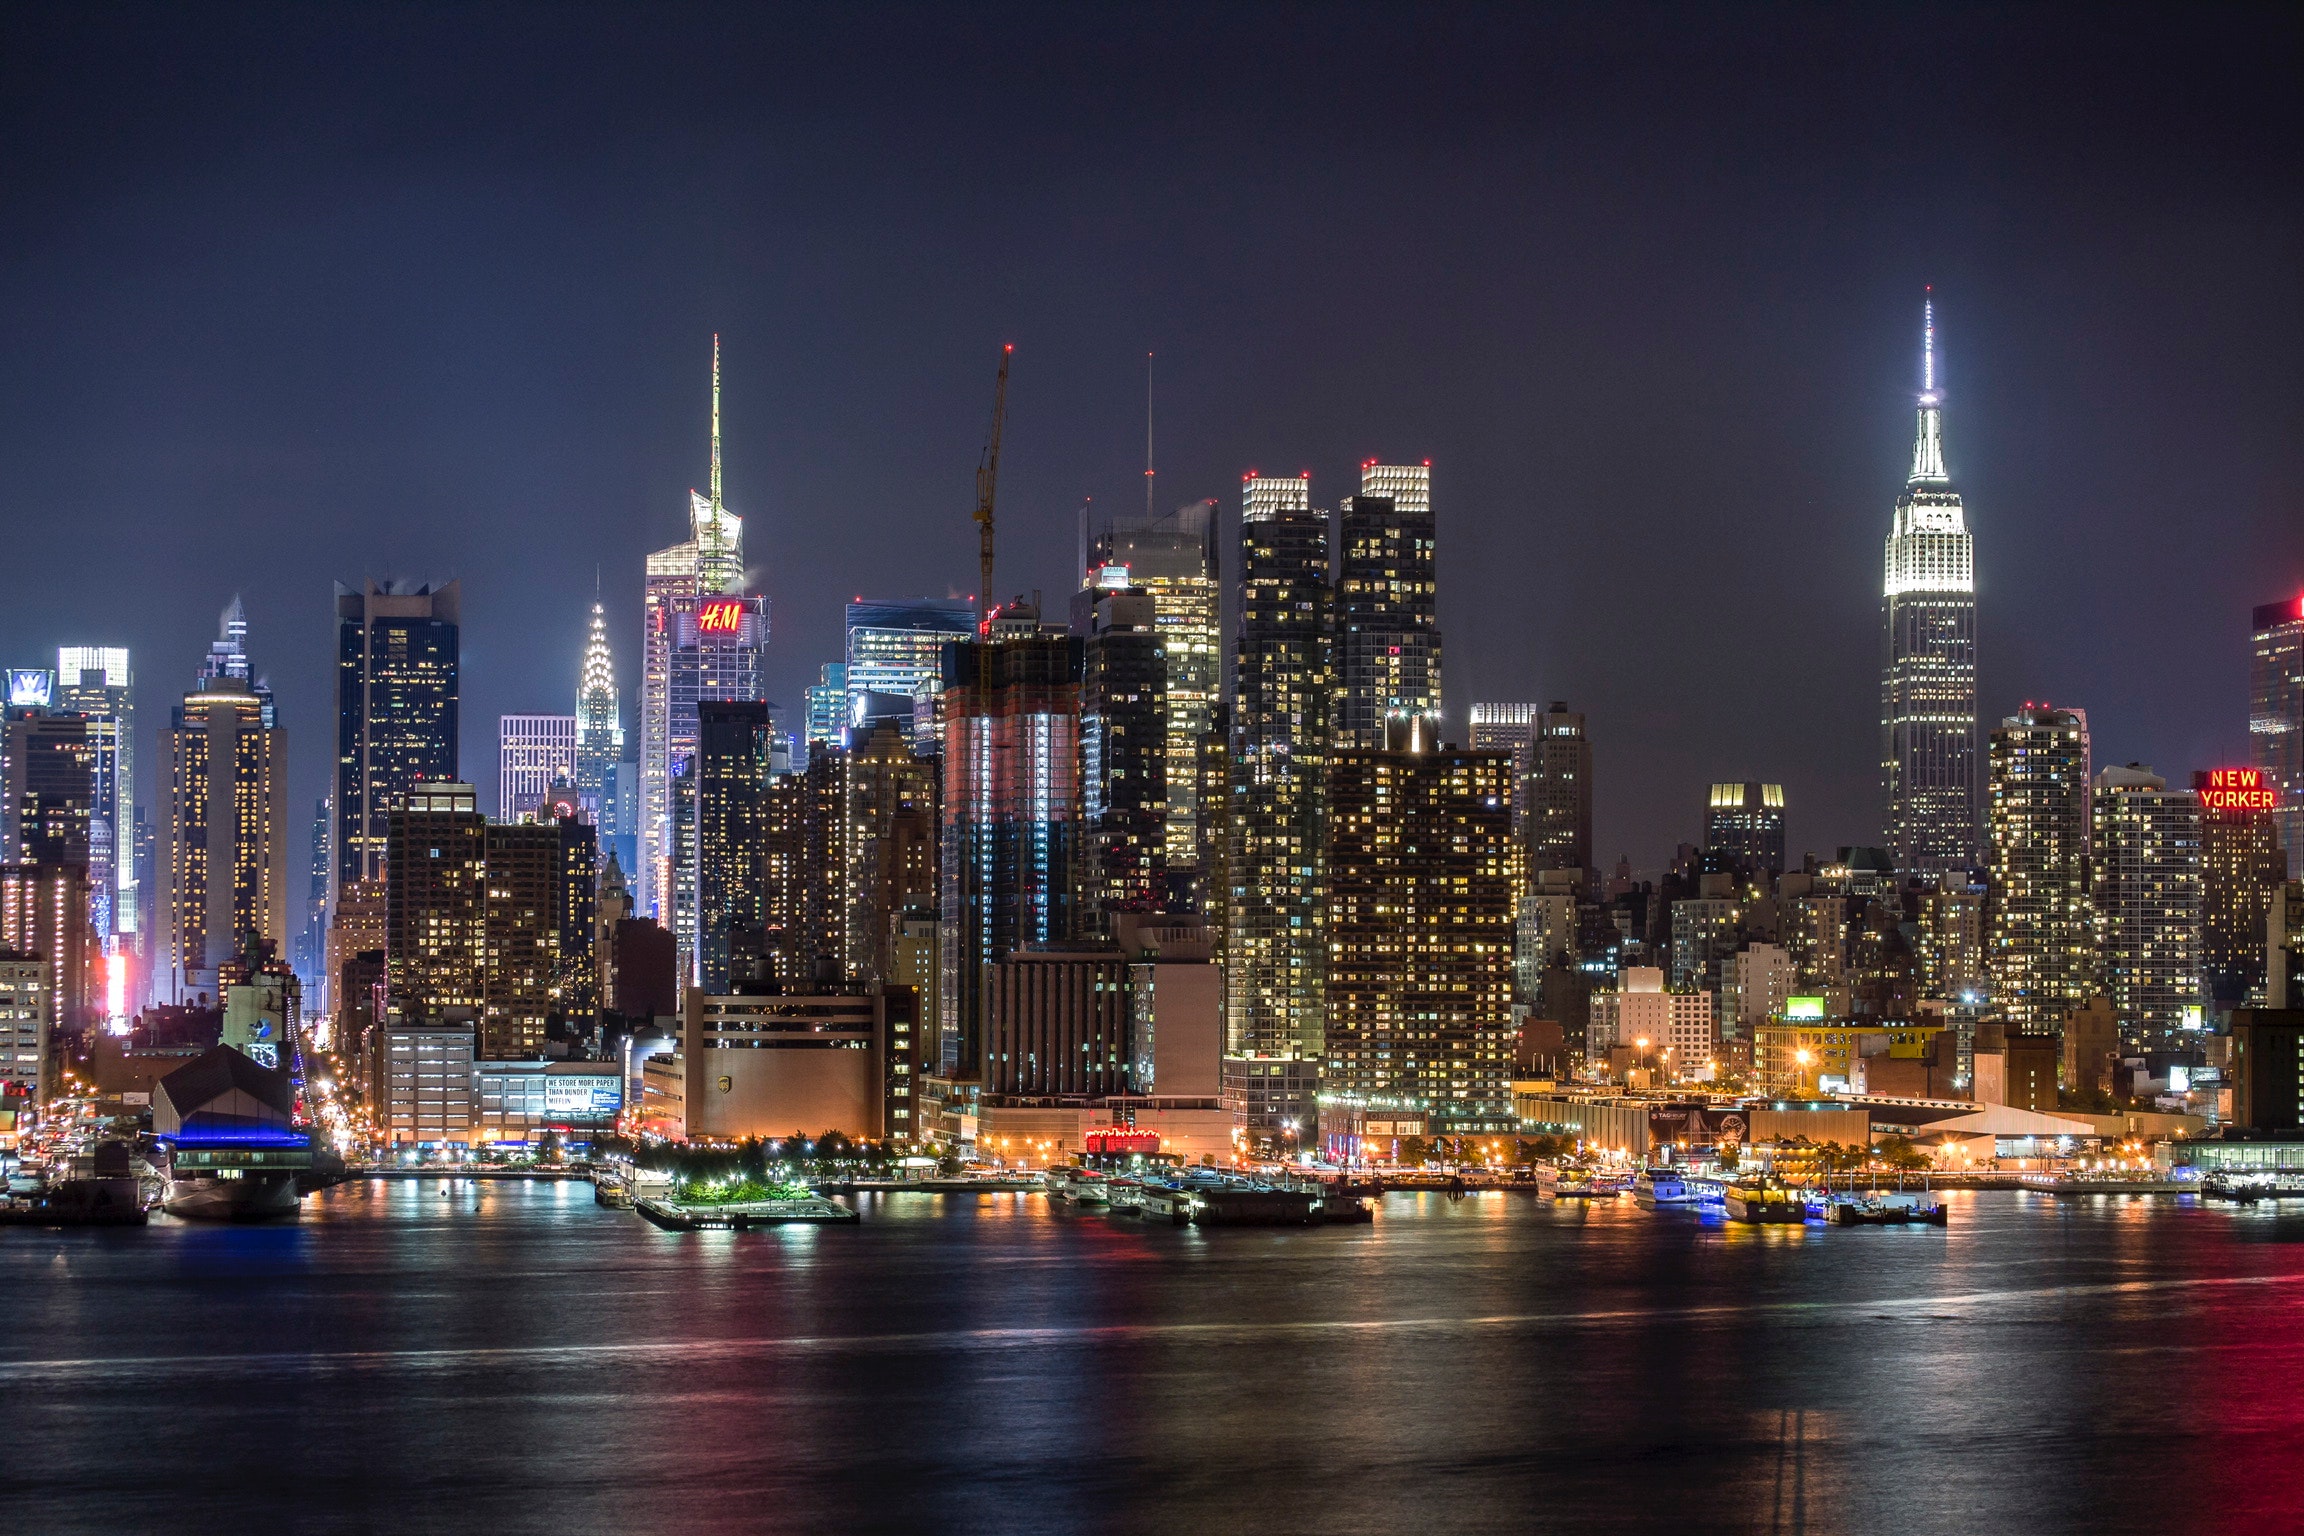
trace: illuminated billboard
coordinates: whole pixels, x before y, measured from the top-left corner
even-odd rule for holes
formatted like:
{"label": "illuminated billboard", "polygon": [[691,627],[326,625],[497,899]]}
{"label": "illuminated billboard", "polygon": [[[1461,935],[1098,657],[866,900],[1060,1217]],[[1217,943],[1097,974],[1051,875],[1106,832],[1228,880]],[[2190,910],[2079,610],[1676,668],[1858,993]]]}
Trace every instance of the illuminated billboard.
{"label": "illuminated billboard", "polygon": [[55,677],[53,673],[44,669],[14,669],[8,673],[8,706],[15,708],[49,708],[52,703]]}
{"label": "illuminated billboard", "polygon": [[622,1079],[613,1071],[600,1073],[566,1074],[547,1074],[544,1079],[545,1113],[551,1117],[591,1118],[612,1119],[622,1107]]}
{"label": "illuminated billboard", "polygon": [[1786,1000],[1782,1017],[1788,1021],[1817,1021],[1827,1018],[1827,998],[1816,995],[1789,996]]}
{"label": "illuminated billboard", "polygon": [[736,635],[741,633],[746,604],[738,599],[716,599],[706,601],[700,605],[697,614],[697,626],[700,634]]}
{"label": "illuminated billboard", "polygon": [[2271,811],[2277,808],[2278,798],[2277,789],[2265,783],[2263,771],[2256,768],[2227,768],[2196,772],[2193,776],[2195,789],[2204,810],[2234,813]]}

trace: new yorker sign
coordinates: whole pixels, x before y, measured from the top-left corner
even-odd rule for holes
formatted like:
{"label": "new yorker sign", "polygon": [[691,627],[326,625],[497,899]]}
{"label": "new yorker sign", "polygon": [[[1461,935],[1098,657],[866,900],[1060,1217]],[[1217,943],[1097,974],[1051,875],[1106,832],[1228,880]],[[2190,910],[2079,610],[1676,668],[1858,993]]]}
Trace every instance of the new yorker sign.
{"label": "new yorker sign", "polygon": [[2277,790],[2265,784],[2262,770],[2254,768],[2228,768],[2197,772],[2193,774],[2194,787],[2204,810],[2231,813],[2242,813],[2274,810],[2278,800]]}

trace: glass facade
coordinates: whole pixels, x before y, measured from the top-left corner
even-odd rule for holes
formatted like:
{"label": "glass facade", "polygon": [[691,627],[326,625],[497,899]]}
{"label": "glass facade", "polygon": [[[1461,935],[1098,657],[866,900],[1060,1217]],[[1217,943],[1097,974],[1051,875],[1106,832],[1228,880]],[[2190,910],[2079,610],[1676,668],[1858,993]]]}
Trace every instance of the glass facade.
{"label": "glass facade", "polygon": [[[1220,589],[1214,545],[1215,503],[1195,502],[1164,515],[1113,519],[1097,542],[1091,564],[1125,566],[1130,585],[1152,595],[1165,677],[1166,705],[1165,860],[1171,871],[1194,870],[1198,878],[1201,910],[1207,911],[1212,872],[1205,868],[1203,817],[1196,762],[1200,742],[1213,728],[1222,690],[1222,655],[1219,612]],[[1219,807],[1208,816],[1212,823],[1222,820]]]}
{"label": "glass facade", "polygon": [[2273,815],[2285,850],[2290,878],[2304,877],[2304,596],[2253,610],[2250,717],[2249,722],[2251,761],[2277,796]]}
{"label": "glass facade", "polygon": [[336,858],[338,891],[347,882],[381,878],[392,805],[419,784],[458,779],[459,733],[460,600],[458,583],[405,591],[371,582],[361,592],[337,586],[339,697]]}
{"label": "glass facade", "polygon": [[1333,624],[1337,696],[1331,719],[1335,748],[1382,749],[1387,718],[1405,714],[1437,718],[1442,714],[1441,639],[1437,625],[1435,542],[1427,466],[1363,465],[1361,495],[1345,498],[1339,510]]}

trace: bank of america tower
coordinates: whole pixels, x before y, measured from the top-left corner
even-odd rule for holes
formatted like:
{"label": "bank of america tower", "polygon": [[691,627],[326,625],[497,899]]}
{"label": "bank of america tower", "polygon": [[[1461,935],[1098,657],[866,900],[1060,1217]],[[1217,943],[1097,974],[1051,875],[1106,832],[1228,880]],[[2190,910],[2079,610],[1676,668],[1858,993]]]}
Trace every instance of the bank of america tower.
{"label": "bank of america tower", "polygon": [[1962,504],[1945,467],[1931,302],[1924,306],[1922,379],[1916,440],[1907,488],[1897,503],[1886,547],[1881,737],[1887,849],[1900,874],[1928,876],[1967,870],[1978,864],[1978,727],[1973,543]]}

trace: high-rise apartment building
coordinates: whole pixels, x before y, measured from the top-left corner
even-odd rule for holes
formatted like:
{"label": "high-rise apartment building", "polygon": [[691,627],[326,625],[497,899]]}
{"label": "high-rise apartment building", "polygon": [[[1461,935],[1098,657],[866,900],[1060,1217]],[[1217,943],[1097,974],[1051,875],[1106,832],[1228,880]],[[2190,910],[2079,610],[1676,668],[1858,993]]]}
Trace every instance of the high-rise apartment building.
{"label": "high-rise apartment building", "polygon": [[1592,870],[1592,755],[1583,714],[1570,712],[1564,702],[1555,702],[1532,722],[1530,741],[1520,762],[1517,790],[1522,833],[1530,870]]}
{"label": "high-rise apartment building", "polygon": [[1743,782],[1711,784],[1704,829],[1703,873],[1727,873],[1746,880],[1765,874],[1771,878],[1784,872],[1786,857],[1784,789],[1779,784]]}
{"label": "high-rise apartment building", "polygon": [[562,832],[554,821],[488,825],[484,837],[485,885],[483,928],[485,944],[478,1032],[483,1060],[536,1058],[543,1053],[549,1020],[560,1010],[562,990]]}
{"label": "high-rise apartment building", "polygon": [[504,821],[535,813],[546,804],[555,785],[574,787],[578,741],[578,721],[575,715],[543,714],[507,714],[499,717],[499,790],[497,814]]}
{"label": "high-rise apartment building", "polygon": [[81,1031],[92,1022],[87,869],[79,864],[0,864],[0,949],[24,956],[37,956],[43,969],[48,1038],[51,1042],[59,1030]]}
{"label": "high-rise apartment building", "polygon": [[133,853],[136,835],[136,728],[130,654],[124,647],[61,647],[59,651],[55,707],[86,720],[92,784],[90,838],[91,895],[99,936],[107,939],[137,932],[140,903]]}
{"label": "high-rise apartment building", "polygon": [[2090,883],[2099,921],[2102,981],[2128,1042],[2156,1050],[2177,1045],[2180,1031],[2203,1028],[2201,806],[2195,792],[2169,789],[2165,780],[2139,764],[2102,769],[2093,782]]}
{"label": "high-rise apartment building", "polygon": [[1098,587],[1078,596],[1079,632],[1083,653],[1081,715],[1083,863],[1082,931],[1107,933],[1112,913],[1154,913],[1166,908],[1168,825],[1165,813],[1169,760],[1164,649],[1153,595],[1127,585],[1128,572],[1108,565]]}
{"label": "high-rise apartment building", "polygon": [[1307,478],[1250,477],[1244,484],[1234,686],[1225,960],[1228,1056],[1321,1060],[1325,993],[1323,804],[1333,680],[1328,516],[1311,508]]}
{"label": "high-rise apartment building", "polygon": [[48,967],[43,957],[0,947],[0,1097],[42,1099],[49,1089],[50,1025]]}
{"label": "high-rise apartment building", "polygon": [[944,654],[945,745],[941,843],[941,1076],[973,1080],[980,1072],[988,968],[1025,947],[1068,941],[1077,933],[1081,813],[1079,740],[1082,651],[1078,640],[1059,635],[999,636],[997,624],[992,639],[954,643]]}
{"label": "high-rise apartment building", "polygon": [[288,913],[285,732],[271,722],[270,706],[244,683],[228,674],[208,677],[175,708],[160,750],[157,931],[151,958],[153,996],[166,1002],[184,1002],[201,993],[218,999],[218,966],[247,952],[249,937],[285,948],[289,936]]}
{"label": "high-rise apartment building", "polygon": [[1523,879],[1523,852],[1512,830],[1512,758],[1508,753],[1440,750],[1430,741],[1428,716],[1395,716],[1387,749],[1336,751],[1328,771],[1327,936],[1324,1091],[1412,1102],[1440,1132],[1502,1128],[1511,1124],[1512,986],[1516,910]]}
{"label": "high-rise apartment building", "polygon": [[710,495],[690,494],[690,538],[648,556],[646,571],[640,754],[638,910],[671,926],[686,958],[694,954],[694,904],[675,899],[676,844],[686,836],[675,803],[675,782],[689,766],[697,746],[697,706],[703,699],[753,701],[765,699],[761,666],[770,631],[767,598],[746,592],[742,518],[726,510],[722,498],[718,340],[715,336],[712,375]]}
{"label": "high-rise apartment building", "polygon": [[1387,719],[1404,713],[1437,719],[1442,715],[1441,638],[1437,625],[1435,544],[1428,467],[1369,464],[1363,465],[1361,494],[1345,498],[1338,511],[1333,631],[1336,701],[1331,720],[1332,741],[1337,748],[1382,749]]}
{"label": "high-rise apartment building", "polygon": [[634,810],[626,793],[625,738],[619,695],[603,605],[596,601],[592,606],[587,641],[580,666],[576,705],[575,787],[580,800],[593,821],[603,858],[613,853],[621,864],[629,865],[637,855],[630,843]]}
{"label": "high-rise apartment building", "polygon": [[1131,585],[1152,595],[1166,681],[1166,864],[1171,872],[1194,871],[1201,910],[1206,911],[1212,894],[1196,762],[1199,745],[1213,728],[1222,690],[1223,657],[1219,615],[1220,587],[1215,542],[1215,502],[1203,500],[1158,516],[1114,518],[1096,541],[1090,567],[1124,566]]}
{"label": "high-rise apartment building", "polygon": [[2266,785],[2262,769],[2252,767],[2195,771],[2192,781],[2201,816],[2203,990],[2208,1004],[2221,1013],[2261,998],[2267,983],[2267,920],[2276,894],[2286,874],[2287,862],[2276,822],[2277,794]]}
{"label": "high-rise apartment building", "polygon": [[1931,302],[1924,310],[1923,390],[1919,398],[1918,428],[1907,489],[1896,505],[1884,563],[1881,759],[1886,805],[1885,841],[1896,870],[1907,873],[1965,872],[1975,866],[1977,846],[1977,658],[1973,539],[1965,524],[1964,505],[1948,474],[1943,450],[1941,397],[1937,387]]}
{"label": "high-rise apartment building", "polygon": [[924,998],[933,991],[914,970],[898,974],[904,915],[909,910],[932,909],[937,896],[937,760],[914,753],[908,732],[895,722],[887,721],[852,736],[845,762],[843,853],[845,874],[842,906],[846,917],[845,972],[862,984],[899,983],[920,986]]}
{"label": "high-rise apartment building", "polygon": [[2251,760],[2276,798],[2274,813],[2292,878],[2304,876],[2304,596],[2253,609],[2250,730]]}
{"label": "high-rise apartment building", "polygon": [[1990,839],[1988,943],[1992,1001],[2012,1028],[2049,1029],[2085,1002],[2098,980],[2095,920],[2087,889],[2090,814],[2090,741],[2084,712],[2029,704],[1991,733],[1989,754],[1988,825]]}
{"label": "high-rise apartment building", "polygon": [[418,784],[458,779],[460,678],[460,590],[458,582],[409,589],[369,582],[360,591],[337,585],[339,721],[335,803],[337,883],[380,879],[392,806]]}
{"label": "high-rise apartment building", "polygon": [[764,944],[767,918],[764,866],[768,833],[770,718],[765,702],[707,700],[699,704],[699,745],[696,759],[695,848],[698,930],[693,981],[707,993],[722,994],[730,990],[732,946],[746,942],[756,954]]}

